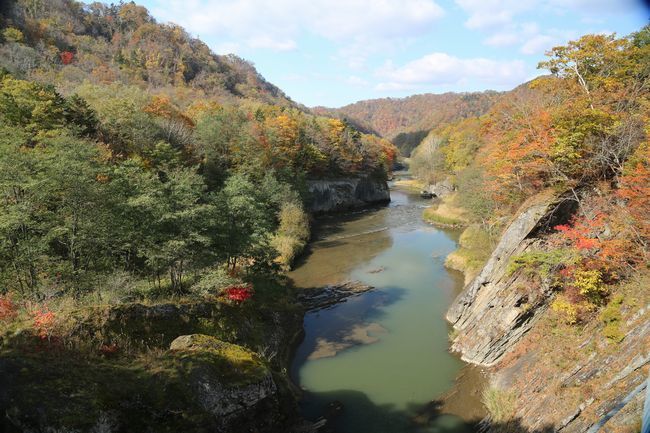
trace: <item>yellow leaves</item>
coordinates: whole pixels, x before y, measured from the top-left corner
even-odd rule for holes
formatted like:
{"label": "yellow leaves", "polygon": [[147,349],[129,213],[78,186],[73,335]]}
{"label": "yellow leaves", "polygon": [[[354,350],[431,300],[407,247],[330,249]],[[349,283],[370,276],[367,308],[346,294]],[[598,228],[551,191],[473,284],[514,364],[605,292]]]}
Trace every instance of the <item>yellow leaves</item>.
{"label": "yellow leaves", "polygon": [[185,115],[194,121],[195,123],[199,121],[203,116],[215,113],[223,107],[220,104],[214,101],[208,100],[197,100],[188,107],[185,112]]}
{"label": "yellow leaves", "polygon": [[599,304],[608,292],[607,288],[603,281],[601,272],[598,270],[578,270],[574,272],[574,278],[573,285],[578,289],[579,293],[595,304]]}
{"label": "yellow leaves", "polygon": [[340,119],[329,119],[328,124],[328,136],[329,140],[333,145],[337,146],[341,144],[343,140],[343,134],[345,130],[346,126]]}
{"label": "yellow leaves", "polygon": [[569,301],[564,295],[558,295],[551,305],[551,309],[562,317],[564,322],[571,325],[577,323],[578,315],[578,307],[574,304]]}
{"label": "yellow leaves", "polygon": [[153,97],[150,103],[144,107],[143,111],[157,117],[176,121],[190,128],[194,127],[194,123],[193,120],[179,110],[170,100],[167,96],[162,96],[158,95]]}
{"label": "yellow leaves", "polygon": [[294,147],[297,141],[299,132],[298,129],[298,122],[294,119],[285,114],[281,114],[281,115],[267,119],[265,126],[274,132],[278,144],[288,149]]}
{"label": "yellow leaves", "polygon": [[7,41],[10,42],[14,42],[18,43],[23,42],[24,38],[23,34],[20,30],[13,27],[7,27],[2,33],[3,38]]}

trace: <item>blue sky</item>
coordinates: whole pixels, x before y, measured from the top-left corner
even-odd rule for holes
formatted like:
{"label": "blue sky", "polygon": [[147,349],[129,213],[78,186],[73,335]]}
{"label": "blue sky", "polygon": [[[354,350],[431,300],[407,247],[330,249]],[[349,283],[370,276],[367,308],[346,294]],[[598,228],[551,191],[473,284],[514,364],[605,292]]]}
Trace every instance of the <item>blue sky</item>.
{"label": "blue sky", "polygon": [[535,68],[547,49],[587,33],[614,32],[622,36],[639,29],[648,22],[649,12],[639,0],[138,0],[161,22],[175,22],[203,40],[216,52],[221,54],[233,52],[254,63],[261,74],[285,91],[293,99],[308,106],[321,105],[337,107],[363,99],[405,96],[418,93],[439,93],[447,91],[507,90],[541,73]]}

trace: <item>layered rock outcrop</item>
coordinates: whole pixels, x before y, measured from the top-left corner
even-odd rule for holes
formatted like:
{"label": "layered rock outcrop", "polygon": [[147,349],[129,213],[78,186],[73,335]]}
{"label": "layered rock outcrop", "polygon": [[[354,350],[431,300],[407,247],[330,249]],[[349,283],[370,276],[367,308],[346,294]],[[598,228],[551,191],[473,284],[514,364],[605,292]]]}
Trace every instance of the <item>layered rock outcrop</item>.
{"label": "layered rock outcrop", "polygon": [[543,248],[541,239],[535,236],[566,212],[566,201],[548,192],[524,204],[517,217],[509,224],[488,261],[478,276],[471,281],[459,295],[448,310],[447,319],[455,327],[456,335],[452,345],[452,350],[459,352],[465,361],[488,366],[498,361],[530,328],[538,316],[545,310],[551,290],[547,284],[542,290],[528,291],[529,282],[524,274],[518,272],[510,273],[509,268],[511,258],[529,251]]}
{"label": "layered rock outcrop", "polygon": [[390,203],[390,194],[388,186],[385,180],[375,179],[371,177],[359,177],[357,178],[349,178],[325,180],[312,180],[307,182],[307,186],[310,194],[310,199],[307,206],[309,211],[316,214],[323,213],[340,212],[358,209],[371,205]]}
{"label": "layered rock outcrop", "polygon": [[551,256],[554,246],[547,244],[549,229],[568,220],[574,212],[576,201],[547,192],[534,197],[522,206],[505,230],[496,248],[479,275],[468,284],[449,309],[447,318],[455,328],[452,350],[459,352],[465,361],[490,367],[491,386],[509,405],[500,408],[504,413],[505,424],[487,419],[482,424],[485,432],[518,431],[542,432],[593,433],[600,431],[638,431],[644,389],[650,368],[650,349],[648,337],[650,333],[650,298],[648,274],[642,273],[617,289],[618,301],[611,301],[607,308],[618,317],[616,334],[606,333],[603,313],[594,313],[579,325],[567,325],[548,309],[554,296],[551,282],[554,275],[539,268],[533,269],[536,279],[531,281],[531,270],[513,265],[523,257]]}

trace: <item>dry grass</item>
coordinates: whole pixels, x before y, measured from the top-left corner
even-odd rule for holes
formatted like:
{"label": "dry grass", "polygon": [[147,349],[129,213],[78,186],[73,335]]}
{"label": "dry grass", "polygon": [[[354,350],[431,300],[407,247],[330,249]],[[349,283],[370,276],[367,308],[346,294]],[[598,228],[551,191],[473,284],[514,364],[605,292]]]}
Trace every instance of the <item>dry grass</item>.
{"label": "dry grass", "polygon": [[468,225],[469,221],[464,210],[454,205],[455,199],[455,194],[453,194],[443,198],[437,206],[425,209],[423,216],[424,220],[432,224],[447,227],[460,227]]}

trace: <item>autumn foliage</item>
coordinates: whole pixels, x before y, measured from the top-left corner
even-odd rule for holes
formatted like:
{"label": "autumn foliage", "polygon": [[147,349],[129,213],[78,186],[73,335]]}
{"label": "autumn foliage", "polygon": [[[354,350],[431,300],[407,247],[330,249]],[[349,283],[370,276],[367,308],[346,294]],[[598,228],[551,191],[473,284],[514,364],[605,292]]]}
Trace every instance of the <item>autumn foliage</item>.
{"label": "autumn foliage", "polygon": [[60,53],[60,57],[61,61],[64,65],[68,65],[72,63],[74,59],[74,55],[72,52],[68,51],[64,51]]}
{"label": "autumn foliage", "polygon": [[245,285],[237,285],[229,287],[225,289],[225,294],[228,300],[236,302],[241,303],[249,299],[253,296],[254,292],[253,286],[250,283]]}
{"label": "autumn foliage", "polygon": [[31,312],[33,323],[33,329],[40,339],[45,340],[51,337],[56,324],[57,317],[56,317],[55,313],[44,307]]}
{"label": "autumn foliage", "polygon": [[16,317],[18,313],[17,312],[17,307],[9,295],[0,295],[0,322],[5,321],[10,321]]}

